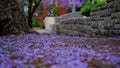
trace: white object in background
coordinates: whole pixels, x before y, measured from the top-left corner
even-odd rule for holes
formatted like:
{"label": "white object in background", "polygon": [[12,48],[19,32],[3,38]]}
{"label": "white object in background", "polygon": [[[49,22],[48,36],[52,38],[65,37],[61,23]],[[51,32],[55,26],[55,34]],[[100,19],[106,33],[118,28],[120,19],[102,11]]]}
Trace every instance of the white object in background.
{"label": "white object in background", "polygon": [[55,17],[46,17],[44,20],[45,25],[45,29],[50,32],[54,31],[53,30],[53,26],[55,23]]}

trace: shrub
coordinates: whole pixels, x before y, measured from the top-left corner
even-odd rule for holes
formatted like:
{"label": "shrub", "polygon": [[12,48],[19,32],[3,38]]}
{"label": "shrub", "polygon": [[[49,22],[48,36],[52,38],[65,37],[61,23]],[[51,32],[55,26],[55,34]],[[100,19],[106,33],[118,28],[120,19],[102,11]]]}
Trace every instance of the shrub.
{"label": "shrub", "polygon": [[105,6],[107,4],[105,0],[104,0],[102,1],[101,1],[93,3],[93,4],[92,7],[93,5],[92,9],[94,9]]}
{"label": "shrub", "polygon": [[81,7],[80,13],[86,16],[89,16],[90,15],[91,7],[91,2],[89,0],[83,7],[82,9]]}
{"label": "shrub", "polygon": [[94,2],[90,2],[89,0],[88,1],[83,7],[82,9],[81,7],[80,13],[86,16],[90,16],[90,13],[92,9],[94,9],[105,6],[107,4],[106,1],[107,0],[95,0]]}
{"label": "shrub", "polygon": [[40,23],[37,17],[35,17],[33,21],[33,22],[32,26],[35,27],[40,27]]}

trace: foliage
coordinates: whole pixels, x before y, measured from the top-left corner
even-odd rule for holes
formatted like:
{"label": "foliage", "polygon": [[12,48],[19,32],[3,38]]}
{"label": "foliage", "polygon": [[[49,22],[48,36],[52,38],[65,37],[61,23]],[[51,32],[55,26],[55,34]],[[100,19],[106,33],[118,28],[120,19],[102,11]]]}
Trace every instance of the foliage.
{"label": "foliage", "polygon": [[88,16],[90,16],[90,14],[91,10],[96,9],[100,7],[102,7],[106,5],[106,3],[107,5],[106,0],[101,0],[103,1],[99,0],[101,1],[98,0],[96,0],[93,2],[88,1],[80,11],[81,14]]}
{"label": "foliage", "polygon": [[57,16],[58,12],[58,7],[54,7],[53,10],[53,15],[56,16]]}
{"label": "foliage", "polygon": [[105,0],[101,1],[97,1],[93,2],[92,7],[92,9],[94,9],[105,6],[107,4]]}
{"label": "foliage", "polygon": [[91,7],[92,6],[90,1],[89,1],[83,6],[85,7],[81,8],[80,13],[84,15],[89,16],[90,15]]}
{"label": "foliage", "polygon": [[40,23],[38,18],[35,17],[33,21],[33,22],[32,26],[35,27],[40,27]]}

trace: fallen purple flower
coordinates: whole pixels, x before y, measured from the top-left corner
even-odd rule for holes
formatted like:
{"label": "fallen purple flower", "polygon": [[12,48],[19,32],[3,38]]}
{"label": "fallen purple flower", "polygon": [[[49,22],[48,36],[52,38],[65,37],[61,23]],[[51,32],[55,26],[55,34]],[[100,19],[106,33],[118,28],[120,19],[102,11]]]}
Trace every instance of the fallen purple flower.
{"label": "fallen purple flower", "polygon": [[0,68],[15,68],[13,67],[20,68],[37,68],[35,67],[44,68],[44,67],[51,68],[89,68],[98,66],[96,64],[98,60],[99,62],[107,65],[111,65],[115,68],[120,68],[120,37],[101,38],[88,38],[76,36],[73,37],[69,36],[51,35],[38,35],[34,34],[22,35],[22,34],[17,36],[13,35],[8,36],[0,37]]}

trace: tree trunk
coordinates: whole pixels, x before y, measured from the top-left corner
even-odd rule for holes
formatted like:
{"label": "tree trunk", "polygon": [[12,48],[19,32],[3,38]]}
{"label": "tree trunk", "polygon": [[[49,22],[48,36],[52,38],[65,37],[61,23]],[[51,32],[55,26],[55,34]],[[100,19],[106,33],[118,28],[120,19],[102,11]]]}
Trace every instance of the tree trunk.
{"label": "tree trunk", "polygon": [[32,33],[33,32],[32,29],[31,30],[25,20],[24,14],[19,0],[0,0],[0,35],[16,34],[21,34]]}
{"label": "tree trunk", "polygon": [[[42,0],[36,1],[38,0],[28,0],[29,3],[28,8],[28,24],[30,28],[32,28],[33,16],[34,13],[39,5],[41,1]],[[34,7],[33,5],[34,2]]]}
{"label": "tree trunk", "polygon": [[28,11],[28,24],[30,28],[32,28],[32,24],[33,20],[32,21],[33,17],[32,10],[33,0],[29,0]]}
{"label": "tree trunk", "polygon": [[31,29],[32,27],[33,17],[30,13],[30,15],[28,15],[28,24]]}

